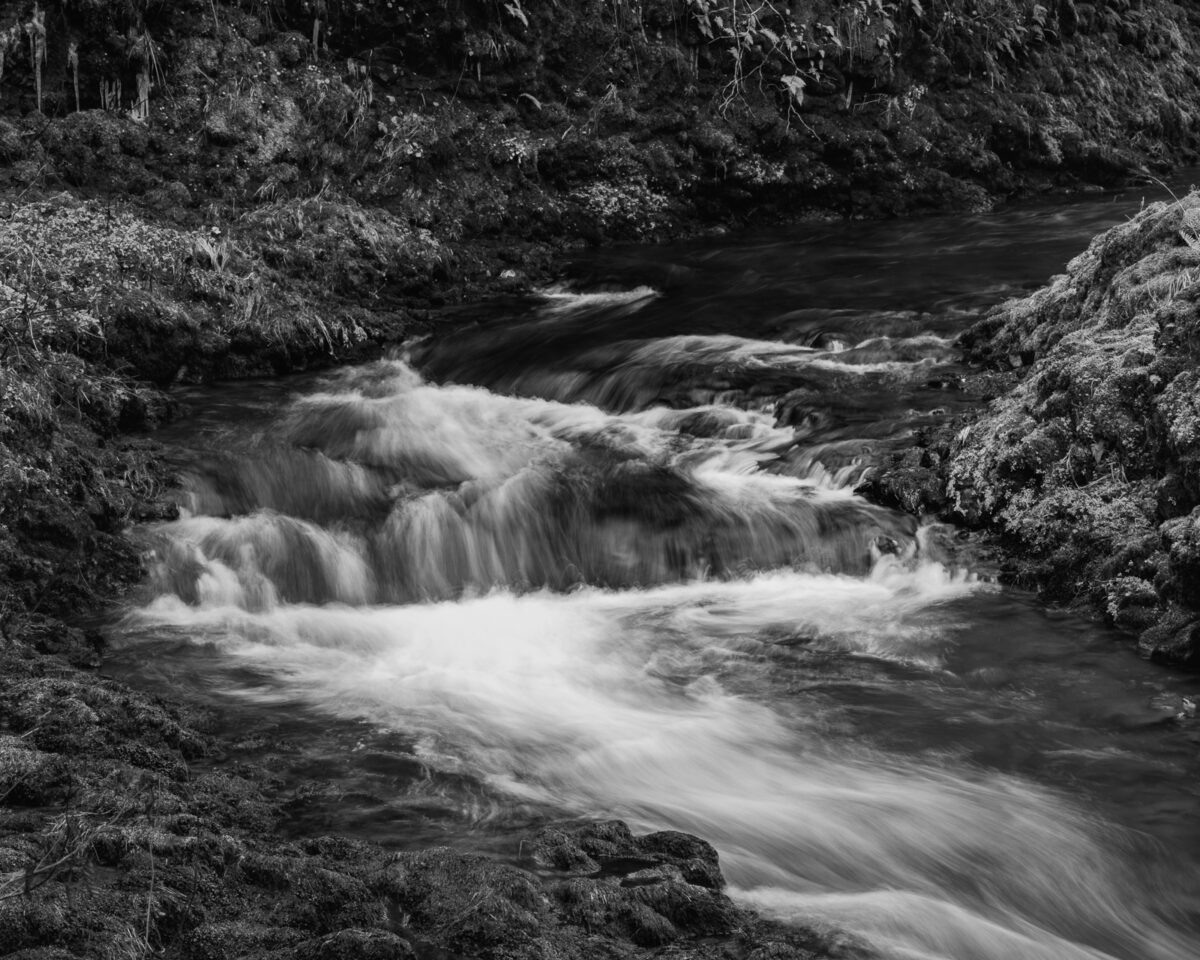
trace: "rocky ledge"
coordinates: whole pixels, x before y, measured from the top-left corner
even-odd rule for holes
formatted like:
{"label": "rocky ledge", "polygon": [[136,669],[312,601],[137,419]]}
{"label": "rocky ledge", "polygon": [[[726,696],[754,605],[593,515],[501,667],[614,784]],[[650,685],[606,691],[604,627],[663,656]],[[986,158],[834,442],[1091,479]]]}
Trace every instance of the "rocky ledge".
{"label": "rocky ledge", "polygon": [[993,531],[1008,548],[1011,579],[1038,589],[1052,601],[1092,607],[1117,626],[1136,635],[1139,651],[1146,657],[1190,669],[1200,668],[1200,265],[1200,195],[1194,193],[1174,202],[1149,205],[1137,217],[1098,236],[1060,275],[1031,296],[1001,304],[960,338],[967,357],[984,368],[978,380],[996,399],[974,422],[957,422],[893,459],[873,484],[876,494],[913,510],[940,512],[964,524]]}

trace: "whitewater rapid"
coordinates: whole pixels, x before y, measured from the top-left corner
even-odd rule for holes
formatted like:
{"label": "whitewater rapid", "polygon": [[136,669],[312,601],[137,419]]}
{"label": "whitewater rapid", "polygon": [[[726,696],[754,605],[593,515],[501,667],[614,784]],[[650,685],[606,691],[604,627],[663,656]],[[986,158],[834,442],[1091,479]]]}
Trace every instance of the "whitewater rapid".
{"label": "whitewater rapid", "polygon": [[[150,596],[125,618],[126,644],[181,638],[229,664],[230,694],[269,710],[304,710],[406,732],[422,765],[474,778],[494,800],[485,816],[517,804],[557,817],[621,817],[640,829],[680,828],[717,845],[735,897],[781,919],[851,930],[887,957],[980,960],[1104,958],[1182,960],[1195,954],[1172,920],[1190,910],[1189,889],[1173,889],[1146,853],[1150,841],[1101,821],[1063,791],[934,752],[896,753],[855,736],[853,719],[829,686],[883,664],[901,684],[956,684],[947,655],[971,628],[970,601],[995,587],[940,560],[928,530],[853,493],[863,467],[852,460],[833,470],[802,454],[796,429],[757,402],[711,402],[751,376],[919,379],[945,344],[937,338],[830,350],[713,337],[610,345],[590,378],[540,376],[509,392],[428,381],[400,359],[348,371],[293,401],[266,433],[245,439],[245,449],[196,463],[189,475],[184,517],[144,533],[155,566]],[[673,407],[646,403],[685,358],[695,369],[688,388],[705,402]]]}

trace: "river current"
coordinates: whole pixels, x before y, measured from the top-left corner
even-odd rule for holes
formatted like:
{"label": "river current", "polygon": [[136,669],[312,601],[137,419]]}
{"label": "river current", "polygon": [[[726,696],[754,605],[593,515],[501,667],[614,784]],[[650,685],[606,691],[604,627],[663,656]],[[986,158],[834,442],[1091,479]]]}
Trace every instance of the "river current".
{"label": "river current", "polygon": [[283,735],[307,744],[284,778],[333,786],[296,808],[296,831],[337,829],[408,847],[441,842],[517,859],[517,837],[534,825],[615,816],[640,829],[680,828],[715,844],[734,897],[774,917],[856,933],[887,958],[1192,960],[1200,951],[1200,730],[1182,712],[1200,683],[1137,660],[1123,637],[998,585],[989,566],[951,532],[870,503],[854,492],[869,465],[921,428],[981,402],[963,391],[953,337],[991,304],[1040,284],[1096,233],[1138,207],[1130,195],[967,218],[886,224],[812,225],[770,234],[592,254],[567,267],[568,281],[535,297],[475,306],[394,358],[316,378],[196,391],[190,417],[171,431],[187,481],[181,520],[140,531],[155,566],[146,594],[115,626],[111,672],[219,707],[230,729]]}

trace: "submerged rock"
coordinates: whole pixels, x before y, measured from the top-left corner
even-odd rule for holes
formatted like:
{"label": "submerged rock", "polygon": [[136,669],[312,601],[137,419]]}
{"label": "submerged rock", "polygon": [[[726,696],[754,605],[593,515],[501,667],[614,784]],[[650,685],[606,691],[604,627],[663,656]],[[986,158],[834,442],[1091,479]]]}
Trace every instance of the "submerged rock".
{"label": "submerged rock", "polygon": [[659,876],[658,870],[667,870],[662,876],[675,875],[693,885],[719,891],[724,885],[716,850],[704,840],[676,831],[662,831],[638,837],[634,836],[622,821],[604,821],[573,830],[545,828],[531,837],[528,844],[528,856],[534,864],[576,874],[612,876]]}
{"label": "submerged rock", "polygon": [[[397,856],[387,883],[401,916],[400,932],[420,956],[440,956],[439,950],[462,956],[562,958],[651,956],[670,944],[678,957],[714,958],[763,952],[763,956],[811,957],[828,955],[829,947],[812,932],[765,922],[718,891],[723,885],[714,848],[701,839],[671,831],[635,837],[621,821],[608,821],[572,828],[545,828],[521,844],[530,863],[541,867],[540,876],[489,859],[442,848]],[[846,956],[866,955],[850,949]]]}

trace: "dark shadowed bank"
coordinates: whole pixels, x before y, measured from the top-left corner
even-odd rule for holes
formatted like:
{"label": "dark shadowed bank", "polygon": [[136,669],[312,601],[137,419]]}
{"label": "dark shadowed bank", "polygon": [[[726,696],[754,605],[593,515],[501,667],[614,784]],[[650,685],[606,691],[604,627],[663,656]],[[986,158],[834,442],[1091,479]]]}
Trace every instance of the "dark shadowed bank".
{"label": "dark shadowed bank", "polygon": [[[98,677],[103,642],[84,625],[142,576],[138,552],[121,534],[131,522],[171,515],[170,476],[154,442],[129,438],[172,415],[172,384],[293,371],[369,357],[417,331],[436,330],[441,307],[542,282],[563,249],[596,242],[660,240],[763,222],[981,209],[1007,197],[1111,185],[1195,159],[1200,18],[1193,5],[1159,0],[895,0],[746,4],[739,0],[613,3],[77,0],[56,3],[0,2],[0,934],[0,953],[36,957],[631,957],[643,955],[753,958],[858,955],[858,946],[767,924],[724,898],[712,848],[675,833],[636,838],[614,823],[529,838],[520,867],[446,851],[398,854],[339,838],[282,839],[290,789],[211,734],[212,719]],[[914,510],[951,505],[962,518],[996,526],[1019,547],[1020,574],[1062,597],[1093,596],[1159,654],[1190,662],[1200,542],[1190,510],[1200,501],[1192,364],[1197,232],[1187,204],[1155,209],[1096,243],[1051,290],[994,314],[967,343],[979,360],[1018,368],[1015,389],[967,433],[929,442],[877,481],[877,490]]]}

